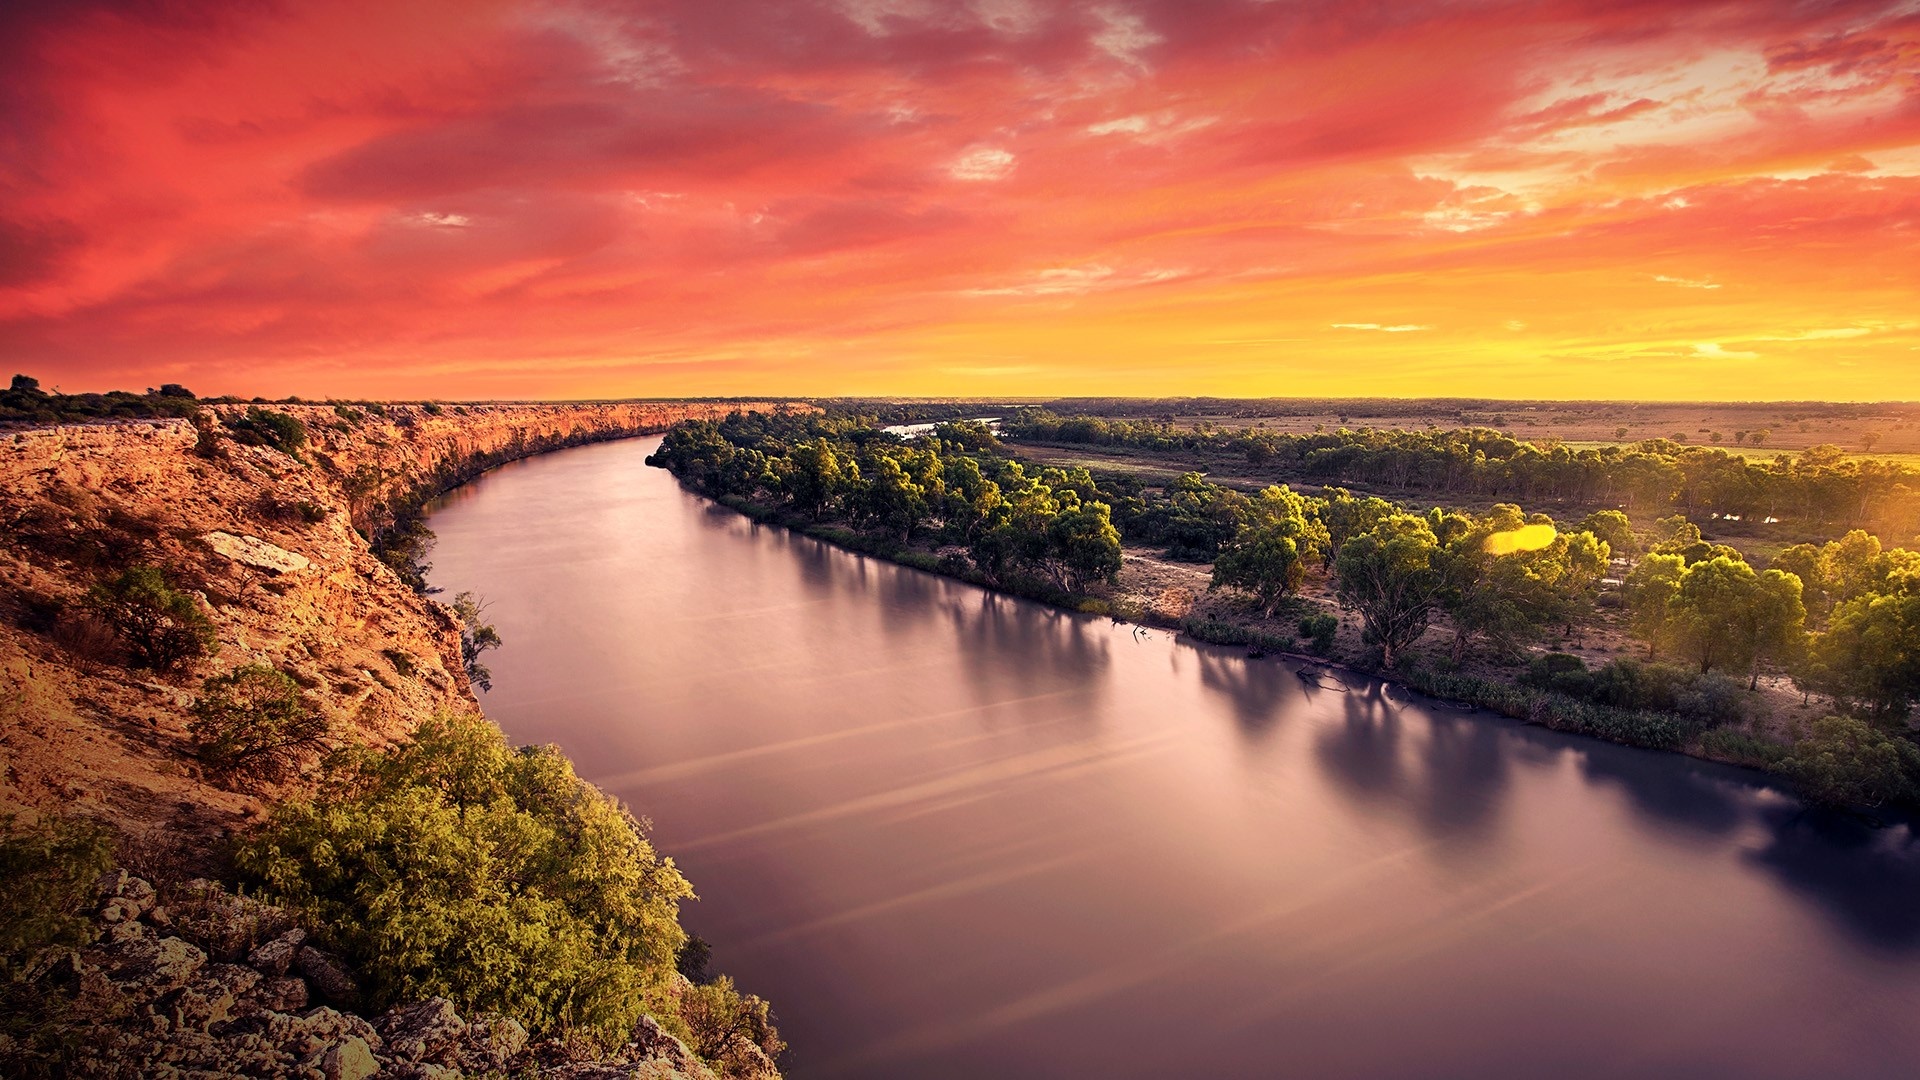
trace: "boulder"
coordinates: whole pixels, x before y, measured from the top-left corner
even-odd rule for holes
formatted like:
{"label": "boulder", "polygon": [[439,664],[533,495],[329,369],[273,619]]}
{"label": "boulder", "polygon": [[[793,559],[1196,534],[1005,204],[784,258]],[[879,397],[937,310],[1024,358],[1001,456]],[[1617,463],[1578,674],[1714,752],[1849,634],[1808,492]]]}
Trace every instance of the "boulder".
{"label": "boulder", "polygon": [[178,1029],[203,1030],[230,1019],[242,998],[260,982],[261,976],[250,968],[228,964],[212,964],[203,969],[188,983],[162,996],[153,1007],[156,1014],[167,1016]]}
{"label": "boulder", "polygon": [[462,1020],[449,1000],[443,997],[435,997],[422,1002],[389,1011],[376,1023],[390,1056],[410,1061],[452,1064],[448,1059],[467,1033],[467,1024]]}
{"label": "boulder", "polygon": [[295,952],[293,966],[306,980],[310,991],[324,1001],[343,1006],[352,1006],[359,1001],[360,991],[357,983],[346,967],[337,957],[310,946],[301,945]]}
{"label": "boulder", "polygon": [[122,869],[116,869],[101,876],[95,883],[96,892],[100,899],[99,920],[109,924],[138,919],[153,907],[157,892],[150,883]]}
{"label": "boulder", "polygon": [[202,538],[209,548],[232,561],[276,576],[304,571],[312,565],[311,559],[250,535],[240,536],[221,531],[206,533]]}
{"label": "boulder", "polygon": [[247,963],[264,975],[276,977],[286,975],[293,963],[299,948],[304,944],[307,935],[303,929],[295,928],[254,949],[247,957]]}
{"label": "boulder", "polygon": [[528,1032],[518,1021],[497,1014],[483,1013],[468,1023],[459,1048],[457,1062],[460,1068],[471,1074],[497,1074],[507,1070],[509,1062],[521,1054],[528,1044]]}
{"label": "boulder", "polygon": [[709,1080],[715,1075],[682,1041],[668,1032],[651,1016],[643,1013],[621,1055],[634,1062],[656,1062],[666,1065],[675,1073],[691,1078]]}
{"label": "boulder", "polygon": [[370,1045],[359,1037],[348,1037],[324,1047],[313,1061],[325,1080],[365,1080],[380,1071],[380,1065]]}
{"label": "boulder", "polygon": [[293,1012],[306,1008],[310,1001],[308,989],[304,980],[290,976],[268,976],[262,978],[258,984],[244,996],[243,1003],[256,1008],[279,1012]]}
{"label": "boulder", "polygon": [[293,928],[293,919],[287,912],[248,896],[231,894],[217,883],[203,879],[188,882],[178,897],[170,897],[169,913],[172,932],[207,951],[213,958],[225,962],[241,962],[257,944],[283,934]]}
{"label": "boulder", "polygon": [[188,983],[208,962],[203,951],[178,938],[157,936],[138,923],[124,923],[121,936],[84,952],[82,962],[96,969],[122,992],[137,1000],[151,1000]]}

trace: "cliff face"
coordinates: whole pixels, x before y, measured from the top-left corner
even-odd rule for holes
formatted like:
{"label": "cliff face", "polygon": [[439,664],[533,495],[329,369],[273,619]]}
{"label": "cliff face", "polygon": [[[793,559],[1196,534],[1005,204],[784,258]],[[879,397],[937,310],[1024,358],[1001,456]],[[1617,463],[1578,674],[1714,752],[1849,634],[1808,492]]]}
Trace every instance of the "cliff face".
{"label": "cliff face", "polygon": [[[184,421],[0,431],[0,810],[77,809],[192,858],[220,835],[260,813],[281,789],[232,790],[214,783],[196,760],[188,731],[190,706],[203,679],[251,663],[270,664],[291,674],[333,722],[337,739],[379,744],[400,738],[435,711],[475,707],[460,664],[458,626],[445,606],[406,587],[373,553],[356,528],[384,507],[450,486],[491,464],[562,446],[659,431],[679,420],[778,407],[768,404],[624,403],[597,405],[390,406],[381,412],[316,406],[267,406],[304,422],[310,440],[293,454],[232,439],[248,407],[216,406],[211,438]],[[133,565],[156,566],[211,619],[218,650],[165,675],[127,667],[123,648],[88,602],[88,589]]]}

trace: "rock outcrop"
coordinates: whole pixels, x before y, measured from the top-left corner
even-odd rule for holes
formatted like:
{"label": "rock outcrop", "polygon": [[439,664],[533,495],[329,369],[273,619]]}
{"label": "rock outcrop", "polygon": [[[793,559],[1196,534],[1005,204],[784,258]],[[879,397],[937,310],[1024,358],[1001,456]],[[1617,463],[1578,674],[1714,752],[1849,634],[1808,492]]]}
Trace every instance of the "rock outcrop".
{"label": "rock outcrop", "polygon": [[120,869],[100,880],[92,945],[43,955],[27,979],[75,1035],[67,1072],[76,1077],[194,1076],[366,1080],[446,1080],[467,1076],[523,1076],[547,1078],[647,1077],[651,1080],[713,1080],[713,1073],[688,1048],[649,1017],[643,1018],[630,1041],[613,1054],[582,1061],[568,1045],[553,1040],[533,1041],[517,1021],[489,1014],[463,1015],[444,997],[403,1005],[370,1019],[344,1006],[309,1004],[334,992],[319,979],[286,974],[306,954],[324,955],[302,943],[306,933],[286,913],[227,893],[210,882],[192,882],[166,905],[157,905],[154,886]]}

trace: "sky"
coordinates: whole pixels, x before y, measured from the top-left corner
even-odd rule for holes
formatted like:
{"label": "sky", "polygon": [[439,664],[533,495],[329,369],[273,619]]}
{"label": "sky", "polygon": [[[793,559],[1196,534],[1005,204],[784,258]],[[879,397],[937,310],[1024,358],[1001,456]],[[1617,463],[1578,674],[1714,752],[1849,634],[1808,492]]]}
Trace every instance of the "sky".
{"label": "sky", "polygon": [[277,3],[266,0],[17,0],[0,8],[0,362],[71,392],[182,383],[203,394],[475,399],[727,395],[1363,395],[1586,399],[1920,399],[1920,3],[1322,0],[885,0]]}

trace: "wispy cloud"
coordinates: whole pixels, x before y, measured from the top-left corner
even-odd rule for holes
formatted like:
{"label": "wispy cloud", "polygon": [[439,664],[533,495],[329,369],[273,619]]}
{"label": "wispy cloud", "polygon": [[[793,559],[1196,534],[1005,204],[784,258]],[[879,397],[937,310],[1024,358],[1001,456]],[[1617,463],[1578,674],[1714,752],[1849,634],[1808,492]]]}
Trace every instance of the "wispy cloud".
{"label": "wispy cloud", "polygon": [[1357,323],[1336,323],[1330,324],[1330,328],[1391,333],[1399,333],[1430,330],[1432,326],[1416,324],[1393,324]]}
{"label": "wispy cloud", "polygon": [[1722,288],[1722,284],[1706,279],[1693,279],[1667,275],[1656,274],[1651,277],[1656,282],[1687,288],[1707,290],[1716,290]]}
{"label": "wispy cloud", "polygon": [[1165,268],[1151,268],[1123,274],[1106,265],[1094,264],[1086,266],[1045,269],[1025,280],[1010,284],[980,287],[962,290],[964,296],[1054,296],[1073,295],[1166,282],[1188,276],[1188,271]]}
{"label": "wispy cloud", "polygon": [[953,178],[965,181],[990,181],[1003,179],[1011,173],[1016,163],[1015,155],[1005,149],[994,147],[979,147],[965,152],[949,164],[947,171]]}
{"label": "wispy cloud", "polygon": [[1756,359],[1761,355],[1757,352],[1726,349],[1718,342],[1702,342],[1693,344],[1694,355],[1701,358],[1716,359],[1734,359],[1745,360]]}

